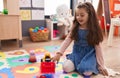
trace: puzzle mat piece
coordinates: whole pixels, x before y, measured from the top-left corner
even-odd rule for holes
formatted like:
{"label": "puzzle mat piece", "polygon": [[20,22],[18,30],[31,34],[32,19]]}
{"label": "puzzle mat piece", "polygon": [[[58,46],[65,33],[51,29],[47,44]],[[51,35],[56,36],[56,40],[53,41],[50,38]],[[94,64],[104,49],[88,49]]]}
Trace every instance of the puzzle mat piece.
{"label": "puzzle mat piece", "polygon": [[0,70],[0,77],[3,78],[15,78],[13,74],[14,73],[12,73],[10,68],[4,68]]}
{"label": "puzzle mat piece", "polygon": [[6,60],[7,59],[1,59],[0,62],[0,69],[6,68],[10,68]]}
{"label": "puzzle mat piece", "polygon": [[44,49],[50,52],[54,52],[58,50],[58,49],[61,47],[57,45],[55,46],[45,46]]}
{"label": "puzzle mat piece", "polygon": [[29,55],[29,53],[25,50],[14,50],[12,51],[4,52],[6,56],[6,58],[16,57],[20,56]]}
{"label": "puzzle mat piece", "polygon": [[[82,76],[75,72],[71,72],[73,73],[64,74],[60,75],[59,78],[63,78],[67,77],[72,78],[84,78]],[[72,76],[72,75],[76,75],[77,77]]]}
{"label": "puzzle mat piece", "polygon": [[[29,77],[27,78],[34,78],[39,75],[40,75],[40,71],[37,69],[40,69],[40,63],[33,63],[31,64],[26,64],[28,65],[14,67],[12,68],[12,72],[13,72],[15,77],[18,78],[21,76],[25,77],[25,78]],[[64,60],[59,60],[61,61],[57,64],[55,65],[57,65],[55,71],[56,69],[56,73],[54,74],[55,78],[57,78],[63,73],[62,68],[62,61]]]}
{"label": "puzzle mat piece", "polygon": [[6,57],[5,53],[4,52],[0,52],[0,59],[5,59]]}
{"label": "puzzle mat piece", "polygon": [[[12,68],[13,75],[17,78],[22,78],[20,77],[28,78],[26,77],[30,78],[34,78],[39,74],[41,73],[36,69],[39,69],[40,63],[33,63],[31,64],[27,64],[23,66],[19,66],[15,67]],[[63,74],[62,66],[64,59],[63,57],[57,65],[56,68],[56,73],[54,74],[54,78],[59,78],[57,77],[61,78],[65,78],[63,77],[67,76],[71,77],[71,74]],[[82,77],[80,76],[79,76],[80,78]],[[98,77],[93,77],[96,78]],[[11,71],[10,70],[10,72],[11,72]],[[9,75],[9,74],[8,73],[8,75]],[[4,77],[3,76],[3,78],[4,78]]]}
{"label": "puzzle mat piece", "polygon": [[10,67],[21,66],[21,65],[32,64],[28,62],[29,58],[29,56],[27,55],[23,56],[19,56],[19,57],[8,58],[6,59],[8,64],[9,64]]}
{"label": "puzzle mat piece", "polygon": [[[67,74],[62,74],[58,77],[61,78],[65,78],[66,76],[70,78],[83,78],[83,76],[76,72],[72,72]],[[97,75],[92,75],[91,78],[104,78],[106,77],[100,74]],[[77,74],[78,76],[77,77],[73,77],[72,74]],[[111,78],[111,77],[110,76],[110,78]]]}
{"label": "puzzle mat piece", "polygon": [[36,54],[39,53],[37,54],[42,53],[49,52],[43,48],[34,48],[36,49],[31,49],[27,51],[30,52],[32,51],[36,53]]}
{"label": "puzzle mat piece", "polygon": [[13,75],[17,78],[33,78],[39,74],[40,74],[39,67],[40,69],[40,63],[31,63],[33,64],[29,64],[22,66],[13,67],[12,69]]}

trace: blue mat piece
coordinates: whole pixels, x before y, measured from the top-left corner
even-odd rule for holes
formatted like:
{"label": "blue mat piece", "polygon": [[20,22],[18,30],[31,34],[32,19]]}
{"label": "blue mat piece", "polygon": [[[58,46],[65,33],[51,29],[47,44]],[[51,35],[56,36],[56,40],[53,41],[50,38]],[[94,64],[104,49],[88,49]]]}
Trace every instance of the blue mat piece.
{"label": "blue mat piece", "polygon": [[[13,74],[12,73],[10,68],[4,68],[0,70],[0,73],[7,74],[8,78],[15,78]],[[2,78],[1,75],[0,78]]]}

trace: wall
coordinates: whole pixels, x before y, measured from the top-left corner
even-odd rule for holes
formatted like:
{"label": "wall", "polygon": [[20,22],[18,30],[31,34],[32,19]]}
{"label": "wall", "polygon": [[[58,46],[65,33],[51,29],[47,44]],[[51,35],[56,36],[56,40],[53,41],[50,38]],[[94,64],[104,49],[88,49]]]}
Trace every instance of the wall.
{"label": "wall", "polygon": [[21,20],[22,24],[22,36],[29,36],[29,28],[33,27],[31,28],[33,28],[37,26],[45,26],[44,10],[44,0],[20,0],[19,5],[20,3],[20,12],[21,18],[22,22]]}

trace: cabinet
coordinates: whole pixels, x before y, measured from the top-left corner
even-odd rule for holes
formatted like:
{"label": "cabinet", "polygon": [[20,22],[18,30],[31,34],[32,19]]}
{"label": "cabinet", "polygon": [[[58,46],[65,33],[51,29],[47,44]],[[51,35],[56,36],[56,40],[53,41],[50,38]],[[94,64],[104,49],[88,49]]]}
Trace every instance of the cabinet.
{"label": "cabinet", "polygon": [[67,31],[67,27],[66,26],[65,27],[63,23],[59,23],[56,21],[52,21],[49,19],[47,19],[46,22],[47,28],[49,29],[50,33],[49,37],[51,40],[55,40],[60,39],[60,38],[68,33]]}
{"label": "cabinet", "polygon": [[19,0],[11,0],[13,1],[8,0],[4,0],[4,5],[6,9],[7,7],[8,11],[8,15],[0,15],[0,50],[1,48],[1,40],[16,39],[18,40],[19,46],[20,47],[22,47],[22,37],[21,26],[21,22],[19,12],[19,8],[18,3],[19,5]]}
{"label": "cabinet", "polygon": [[[19,18],[21,17],[18,15],[0,15],[0,41],[3,40],[14,39],[18,39],[19,41],[19,47],[22,47],[22,41],[21,28],[21,22]],[[1,45],[0,47],[1,49]]]}

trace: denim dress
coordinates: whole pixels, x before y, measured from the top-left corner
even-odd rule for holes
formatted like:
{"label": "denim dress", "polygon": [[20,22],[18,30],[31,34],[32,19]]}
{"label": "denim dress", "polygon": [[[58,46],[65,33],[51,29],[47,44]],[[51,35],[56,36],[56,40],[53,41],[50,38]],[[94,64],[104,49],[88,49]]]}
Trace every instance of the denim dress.
{"label": "denim dress", "polygon": [[99,72],[97,66],[97,62],[96,58],[95,47],[93,46],[88,45],[87,38],[87,36],[88,30],[84,29],[79,29],[78,34],[79,36],[79,40],[78,41],[74,41],[73,50],[73,52],[72,53],[67,55],[67,59],[71,60],[74,64],[75,68],[75,70],[81,74],[83,74],[85,72],[93,72],[94,74],[98,74]]}

